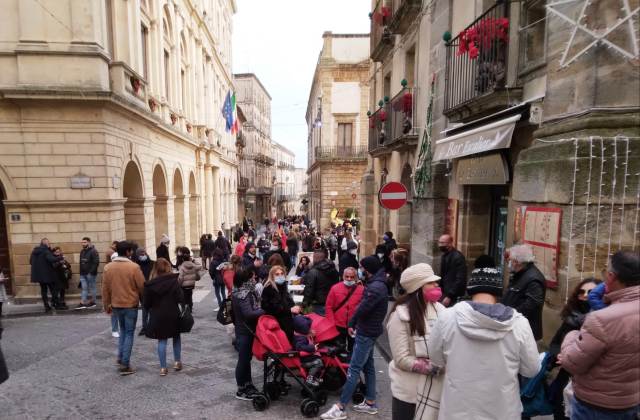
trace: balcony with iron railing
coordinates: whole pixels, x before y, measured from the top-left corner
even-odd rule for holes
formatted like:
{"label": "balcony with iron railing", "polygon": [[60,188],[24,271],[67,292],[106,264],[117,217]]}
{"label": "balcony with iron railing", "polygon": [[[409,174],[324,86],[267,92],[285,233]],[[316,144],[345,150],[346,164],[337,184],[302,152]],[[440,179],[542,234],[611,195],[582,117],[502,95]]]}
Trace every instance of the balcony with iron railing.
{"label": "balcony with iron railing", "polygon": [[393,150],[404,148],[416,148],[418,137],[418,130],[415,123],[416,111],[416,98],[417,88],[406,88],[406,81],[403,79],[403,88],[395,97],[391,99],[389,109],[391,124],[390,134],[385,140],[385,145]]}
{"label": "balcony with iron railing", "polygon": [[367,148],[364,146],[357,146],[351,145],[349,146],[319,146],[314,149],[314,154],[315,162],[345,161],[366,160],[367,156]]}
{"label": "balcony with iron railing", "polygon": [[378,0],[378,1],[374,9],[370,14],[371,25],[370,36],[370,56],[373,61],[381,61],[384,56],[393,48],[394,42],[393,34],[388,25],[392,20],[392,9],[389,0]]}
{"label": "balcony with iron railing", "polygon": [[261,163],[267,166],[273,166],[275,162],[275,159],[262,153],[258,153],[254,156],[254,160],[259,163]]}
{"label": "balcony with iron railing", "polygon": [[465,121],[504,109],[521,98],[521,89],[505,88],[507,79],[509,36],[509,0],[499,0],[446,45],[445,101],[443,113],[453,122]]}
{"label": "balcony with iron railing", "polygon": [[388,137],[391,132],[391,119],[388,117],[391,112],[391,107],[389,103],[382,100],[378,103],[379,107],[378,110],[370,114],[368,112],[369,122],[369,137],[368,152],[373,155],[377,155],[386,153],[389,151],[386,147]]}
{"label": "balcony with iron railing", "polygon": [[401,34],[405,33],[411,24],[416,18],[422,7],[422,0],[392,0],[391,11],[392,16],[389,22],[389,30],[395,34]]}
{"label": "balcony with iron railing", "polygon": [[248,189],[250,185],[249,178],[245,177],[240,177],[238,181],[238,189],[240,190],[244,190]]}

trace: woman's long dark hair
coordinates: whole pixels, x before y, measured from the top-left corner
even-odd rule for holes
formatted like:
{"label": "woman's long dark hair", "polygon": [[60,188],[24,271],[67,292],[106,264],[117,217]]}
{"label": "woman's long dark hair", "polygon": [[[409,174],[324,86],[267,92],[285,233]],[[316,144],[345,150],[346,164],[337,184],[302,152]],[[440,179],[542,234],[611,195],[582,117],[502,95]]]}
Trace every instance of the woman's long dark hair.
{"label": "woman's long dark hair", "polygon": [[239,288],[245,283],[253,278],[254,274],[253,270],[247,269],[241,269],[235,272],[234,277],[233,284],[235,288]]}
{"label": "woman's long dark hair", "polygon": [[573,290],[567,302],[563,308],[561,312],[561,317],[563,320],[570,316],[574,311],[579,311],[579,301],[578,297],[582,286],[588,283],[593,283],[597,285],[602,282],[600,280],[592,277],[581,280],[576,286]]}
{"label": "woman's long dark hair", "polygon": [[392,309],[391,314],[400,305],[406,304],[409,312],[409,319],[410,331],[412,335],[425,336],[426,332],[425,319],[425,315],[427,307],[421,288],[409,294],[404,294],[397,299]]}

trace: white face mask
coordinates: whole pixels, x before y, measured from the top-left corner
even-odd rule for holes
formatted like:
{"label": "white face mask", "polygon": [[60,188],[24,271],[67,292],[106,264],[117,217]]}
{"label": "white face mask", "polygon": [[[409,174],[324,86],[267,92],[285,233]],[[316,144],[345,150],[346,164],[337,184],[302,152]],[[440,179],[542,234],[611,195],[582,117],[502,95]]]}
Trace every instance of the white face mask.
{"label": "white face mask", "polygon": [[353,250],[349,250],[349,251],[352,255],[357,256],[357,249],[351,249]]}
{"label": "white face mask", "polygon": [[285,284],[286,282],[286,278],[283,276],[278,276],[274,278],[276,279],[275,280],[276,284],[281,285]]}
{"label": "white face mask", "polygon": [[344,280],[343,283],[348,287],[353,287],[351,286],[355,285],[355,281],[350,281]]}
{"label": "white face mask", "polygon": [[377,255],[380,260],[382,260],[384,256],[384,254],[380,253],[377,254]]}

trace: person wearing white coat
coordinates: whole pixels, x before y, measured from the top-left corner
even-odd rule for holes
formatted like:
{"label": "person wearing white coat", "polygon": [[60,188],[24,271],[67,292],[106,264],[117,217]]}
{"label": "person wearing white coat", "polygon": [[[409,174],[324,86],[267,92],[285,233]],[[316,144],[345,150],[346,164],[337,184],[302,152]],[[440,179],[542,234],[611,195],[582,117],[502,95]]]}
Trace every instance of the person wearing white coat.
{"label": "person wearing white coat", "polygon": [[429,362],[430,355],[427,343],[431,329],[441,311],[445,310],[444,306],[437,301],[443,296],[438,284],[439,277],[435,275],[430,265],[422,263],[407,268],[401,275],[400,284],[406,293],[398,299],[389,317],[387,325],[389,341],[393,358],[389,365],[389,375],[391,380],[392,402],[392,420],[437,420],[442,386],[442,378]]}
{"label": "person wearing white coat", "polygon": [[431,332],[428,342],[432,364],[445,368],[443,389],[438,420],[478,420],[520,420],[522,411],[519,389],[518,373],[525,377],[534,377],[540,368],[539,356],[535,340],[527,319],[515,310],[496,302],[502,294],[503,283],[501,272],[492,268],[474,269],[466,289],[472,300],[459,303],[441,312]]}

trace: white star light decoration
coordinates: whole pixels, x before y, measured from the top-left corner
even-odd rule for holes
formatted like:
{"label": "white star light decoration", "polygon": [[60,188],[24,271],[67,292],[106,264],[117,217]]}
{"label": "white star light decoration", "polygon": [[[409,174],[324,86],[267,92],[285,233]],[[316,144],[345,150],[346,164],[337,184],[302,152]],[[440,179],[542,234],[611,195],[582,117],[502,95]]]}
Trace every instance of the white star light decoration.
{"label": "white star light decoration", "polygon": [[[640,12],[640,7],[631,11],[628,0],[621,0],[624,17],[618,19],[618,21],[612,26],[603,31],[594,31],[581,22],[586,18],[586,12],[587,8],[591,2],[590,0],[560,0],[548,4],[546,7],[548,12],[558,17],[573,26],[571,35],[560,60],[560,65],[563,69],[567,67],[581,56],[587,52],[593,47],[601,44],[611,48],[626,58],[631,60],[638,59],[640,55],[637,34],[634,26],[633,17]],[[625,49],[615,44],[607,39],[608,35],[625,23],[627,24],[631,42],[631,51]],[[578,29],[594,39],[589,44],[570,58],[568,58],[569,52],[574,42]],[[555,7],[577,2],[582,2],[582,6],[579,14],[577,20],[572,19],[557,9]]]}

